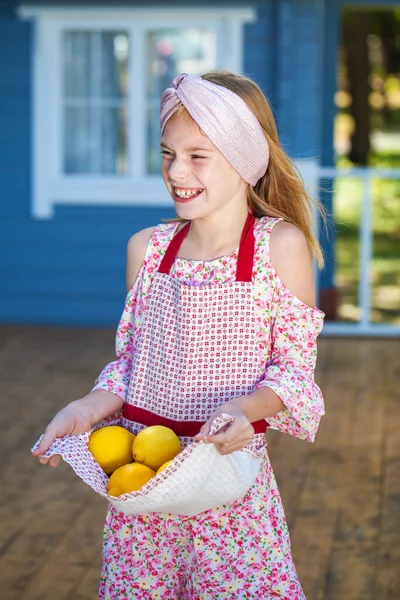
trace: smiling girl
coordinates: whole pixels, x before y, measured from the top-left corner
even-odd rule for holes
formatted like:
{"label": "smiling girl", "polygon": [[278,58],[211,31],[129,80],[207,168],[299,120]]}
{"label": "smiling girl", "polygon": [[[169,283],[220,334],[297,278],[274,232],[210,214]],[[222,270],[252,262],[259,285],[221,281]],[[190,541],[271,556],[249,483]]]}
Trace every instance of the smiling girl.
{"label": "smiling girl", "polygon": [[[312,231],[312,203],[287,155],[281,149],[271,109],[258,86],[249,78],[221,71],[199,77],[183,74],[176,78],[161,98],[161,127],[162,175],[175,206],[177,219],[136,233],[128,243],[127,283],[128,296],[117,334],[117,359],[103,369],[92,392],[61,410],[49,425],[35,454],[42,462],[57,466],[60,456],[41,457],[57,436],[85,431],[101,419],[120,410],[124,425],[134,431],[159,422],[173,428],[184,445],[199,442],[213,444],[222,456],[258,444],[264,454],[256,480],[242,499],[189,517],[164,513],[125,515],[110,506],[105,523],[100,598],[216,600],[282,598],[296,600],[305,598],[291,556],[290,541],[280,496],[266,449],[265,430],[270,427],[313,442],[324,410],[322,395],[314,380],[316,339],[322,328],[324,315],[315,305],[312,258],[322,265],[322,254]],[[216,434],[208,435],[212,421],[222,413],[232,416],[232,423]]]}

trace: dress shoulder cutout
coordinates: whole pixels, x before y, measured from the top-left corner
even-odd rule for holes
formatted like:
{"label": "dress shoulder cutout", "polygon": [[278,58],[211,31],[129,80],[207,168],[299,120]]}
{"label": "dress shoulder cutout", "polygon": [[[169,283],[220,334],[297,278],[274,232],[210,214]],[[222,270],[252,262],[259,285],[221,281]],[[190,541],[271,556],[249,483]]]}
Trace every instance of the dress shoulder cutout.
{"label": "dress shoulder cutout", "polygon": [[322,329],[324,317],[324,313],[316,306],[313,307],[306,304],[295,295],[285,284],[281,279],[275,269],[270,256],[270,235],[274,226],[280,221],[285,221],[281,218],[264,217],[259,221],[256,236],[256,259],[257,263],[258,279],[267,280],[274,291],[274,298],[275,308],[281,310],[289,312],[295,309],[302,314],[302,317],[312,322],[318,331]]}

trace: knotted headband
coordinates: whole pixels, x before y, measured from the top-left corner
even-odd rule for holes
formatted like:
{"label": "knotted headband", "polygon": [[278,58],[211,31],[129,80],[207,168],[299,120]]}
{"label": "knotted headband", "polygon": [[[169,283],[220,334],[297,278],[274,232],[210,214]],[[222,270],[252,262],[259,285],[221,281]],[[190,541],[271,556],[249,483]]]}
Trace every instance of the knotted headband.
{"label": "knotted headband", "polygon": [[168,119],[172,116],[180,103],[184,105],[188,112],[205,134],[225,157],[231,165],[244,180],[254,186],[265,173],[267,169],[269,157],[269,147],[261,126],[256,117],[242,98],[227,88],[220,86],[194,75],[189,75],[184,73],[174,79],[171,87],[164,91],[161,98],[161,113],[160,117],[161,131],[163,132]]}

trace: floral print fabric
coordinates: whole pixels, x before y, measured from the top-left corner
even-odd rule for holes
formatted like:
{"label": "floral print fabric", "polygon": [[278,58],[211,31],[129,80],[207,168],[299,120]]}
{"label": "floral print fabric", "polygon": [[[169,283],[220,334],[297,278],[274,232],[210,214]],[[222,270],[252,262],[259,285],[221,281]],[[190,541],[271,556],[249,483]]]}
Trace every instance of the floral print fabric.
{"label": "floral print fabric", "polygon": [[[321,391],[313,379],[317,356],[316,339],[323,326],[324,313],[317,308],[310,307],[297,298],[281,281],[270,260],[269,245],[270,232],[279,219],[262,217],[255,226],[255,252],[253,270],[254,299],[257,309],[259,332],[255,343],[261,348],[265,358],[265,370],[264,377],[257,387],[267,386],[274,390],[285,405],[285,409],[267,421],[269,426],[308,441],[314,441],[321,417],[325,413]],[[150,240],[144,260],[136,281],[128,293],[116,337],[116,359],[104,368],[93,389],[105,389],[120,396],[125,401],[127,397],[133,355],[141,327],[144,310],[152,279],[177,228],[177,223],[159,224]],[[237,249],[228,256],[211,261],[192,261],[176,258],[169,275],[186,285],[211,285],[215,283],[226,283],[235,281],[237,258]]]}
{"label": "floral print fabric", "polygon": [[266,460],[255,483],[242,499],[219,509],[209,510],[192,517],[184,517],[153,513],[134,517],[120,513],[111,508],[108,513],[104,533],[104,559],[99,598],[110,600],[128,599],[133,600],[271,600],[277,598],[288,600],[305,600],[291,556],[289,536],[278,490],[270,462]]}
{"label": "floral print fabric", "polygon": [[[125,515],[110,506],[106,519],[103,544],[103,564],[99,597],[104,600],[133,599],[191,600],[268,599],[304,600],[303,594],[291,555],[289,536],[279,493],[267,453],[254,484],[243,498],[231,504],[190,517],[153,513],[146,515]],[[265,357],[264,375],[259,384],[271,387],[283,400],[286,408],[268,421],[269,426],[310,441],[314,439],[323,410],[323,400],[313,376],[316,359],[316,339],[322,327],[323,313],[304,304],[290,292],[276,274],[269,256],[269,234],[278,220],[265,217],[259,220],[255,228],[255,254],[253,270],[253,286],[258,328],[256,343]],[[117,359],[104,368],[94,389],[105,389],[127,399],[133,357],[142,326],[144,310],[151,293],[152,278],[176,230],[177,224],[162,224],[157,227],[148,246],[145,258],[136,281],[128,293],[116,340]],[[169,275],[185,285],[210,285],[235,281],[237,256],[237,249],[228,256],[208,262],[176,259]]]}

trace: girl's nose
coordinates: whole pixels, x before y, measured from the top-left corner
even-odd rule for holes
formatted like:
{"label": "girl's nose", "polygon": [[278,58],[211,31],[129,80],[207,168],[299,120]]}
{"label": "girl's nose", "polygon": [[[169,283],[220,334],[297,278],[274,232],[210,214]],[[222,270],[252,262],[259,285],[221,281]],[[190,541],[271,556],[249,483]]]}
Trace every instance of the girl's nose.
{"label": "girl's nose", "polygon": [[187,176],[188,170],[187,164],[182,160],[177,160],[179,159],[175,158],[170,167],[169,174],[171,178],[176,179],[183,179]]}

